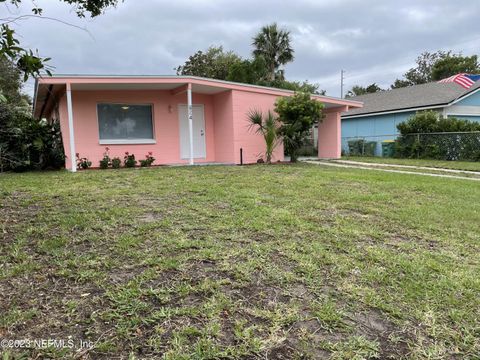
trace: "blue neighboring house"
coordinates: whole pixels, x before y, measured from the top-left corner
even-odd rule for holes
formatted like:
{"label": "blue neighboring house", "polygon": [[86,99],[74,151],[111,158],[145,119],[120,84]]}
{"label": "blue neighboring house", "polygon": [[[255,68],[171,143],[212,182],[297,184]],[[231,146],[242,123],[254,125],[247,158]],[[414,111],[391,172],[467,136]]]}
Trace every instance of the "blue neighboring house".
{"label": "blue neighboring house", "polygon": [[[480,122],[480,75],[473,75],[459,74],[459,75],[437,82],[384,91],[350,98],[352,100],[364,102],[364,108],[354,109],[342,115],[342,150],[347,153],[349,140],[363,138],[367,141],[377,141],[376,155],[381,155],[381,142],[385,140],[392,140],[398,135],[397,124],[401,123],[419,111],[430,110],[438,111],[445,117],[450,116]],[[465,77],[470,79],[469,83],[462,82]]]}

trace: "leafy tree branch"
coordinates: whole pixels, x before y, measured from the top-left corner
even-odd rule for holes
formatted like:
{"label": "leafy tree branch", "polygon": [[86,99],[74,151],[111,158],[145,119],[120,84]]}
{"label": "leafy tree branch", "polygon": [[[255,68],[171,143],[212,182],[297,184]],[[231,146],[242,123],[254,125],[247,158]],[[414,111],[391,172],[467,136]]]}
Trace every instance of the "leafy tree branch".
{"label": "leafy tree branch", "polygon": [[[14,30],[11,26],[21,20],[25,20],[31,18],[39,18],[48,20],[57,21],[70,26],[79,27],[61,20],[49,17],[43,16],[43,9],[33,2],[31,9],[32,14],[24,14],[17,16],[4,18],[0,19],[0,59],[7,60],[15,64],[22,73],[25,82],[30,76],[40,75],[43,72],[50,74],[51,67],[47,64],[50,58],[40,56],[38,50],[29,49],[22,46]],[[87,16],[95,17],[101,14],[106,9],[117,4],[119,0],[57,0],[71,5],[78,17],[83,18]],[[21,4],[23,0],[0,0],[0,4],[5,6],[12,5],[18,8]]]}

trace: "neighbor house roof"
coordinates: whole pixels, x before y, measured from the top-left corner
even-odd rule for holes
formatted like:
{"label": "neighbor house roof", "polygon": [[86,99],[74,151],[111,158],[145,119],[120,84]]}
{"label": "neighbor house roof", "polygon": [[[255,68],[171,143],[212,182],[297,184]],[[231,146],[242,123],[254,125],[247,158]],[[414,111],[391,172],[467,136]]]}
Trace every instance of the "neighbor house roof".
{"label": "neighbor house roof", "polygon": [[396,112],[425,109],[445,106],[459,99],[467,96],[480,89],[480,81],[477,81],[470,89],[466,89],[459,85],[453,82],[443,83],[434,82],[402,88],[383,91],[349,98],[351,100],[359,101],[364,103],[364,107],[351,110],[341,116],[345,118],[350,118],[378,114],[386,112]]}
{"label": "neighbor house roof", "polygon": [[[278,96],[284,96],[293,95],[293,91],[282,89],[234,82],[191,76],[161,75],[87,75],[67,74],[65,75],[41,76],[36,79],[34,98],[34,115],[41,117],[44,109],[49,99],[51,94],[60,92],[68,83],[72,90],[170,90],[174,91],[181,88],[187,84],[191,84],[193,92],[213,95],[222,91],[235,90],[245,91]],[[332,108],[345,106],[349,109],[361,107],[362,103],[353,99],[344,99],[321,95],[312,95],[312,97],[324,103],[326,108]]]}

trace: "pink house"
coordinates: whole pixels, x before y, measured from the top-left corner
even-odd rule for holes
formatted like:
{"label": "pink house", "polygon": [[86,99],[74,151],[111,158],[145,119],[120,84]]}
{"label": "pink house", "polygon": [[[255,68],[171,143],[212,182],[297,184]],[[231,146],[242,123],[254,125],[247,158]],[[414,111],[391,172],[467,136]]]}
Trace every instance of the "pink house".
{"label": "pink house", "polygon": [[[292,91],[188,76],[86,76],[68,75],[37,78],[34,99],[34,116],[59,121],[67,160],[65,166],[72,171],[76,170],[76,153],[91,160],[96,167],[108,145],[111,157],[123,158],[125,151],[133,153],[139,158],[152,151],[157,164],[221,163],[226,164],[255,163],[263,154],[265,149],[263,138],[249,128],[247,114],[250,109],[273,110],[277,97],[293,95]],[[325,118],[319,126],[318,153],[319,158],[339,158],[341,149],[341,113],[363,105],[359,102],[318,95],[311,96],[325,105]],[[275,152],[273,161],[284,160],[283,145],[279,145]]]}

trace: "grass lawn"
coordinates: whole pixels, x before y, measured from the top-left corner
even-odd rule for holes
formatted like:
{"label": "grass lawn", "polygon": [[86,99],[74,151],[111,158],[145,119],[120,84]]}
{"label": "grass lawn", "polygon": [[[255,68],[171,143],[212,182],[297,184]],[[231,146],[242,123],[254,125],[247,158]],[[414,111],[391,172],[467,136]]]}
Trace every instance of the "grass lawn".
{"label": "grass lawn", "polygon": [[342,156],[342,160],[359,161],[359,162],[378,163],[404,165],[416,166],[451,169],[473,171],[480,171],[480,162],[458,161],[431,160],[429,159],[404,159],[394,158],[372,157],[350,156]]}
{"label": "grass lawn", "polygon": [[91,171],[77,173],[55,172],[0,175],[1,246],[0,253],[0,339],[66,339],[90,341],[95,345],[78,351],[68,348],[1,349],[6,359],[20,356],[62,358],[75,355],[79,358],[137,358],[163,357],[169,359],[251,358],[272,359],[322,358],[341,359],[478,359],[480,352],[480,186],[476,182],[300,164],[286,165],[231,167],[213,166]]}

